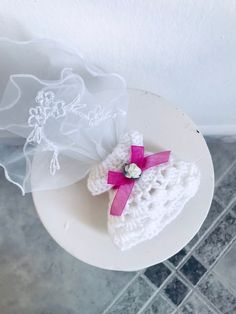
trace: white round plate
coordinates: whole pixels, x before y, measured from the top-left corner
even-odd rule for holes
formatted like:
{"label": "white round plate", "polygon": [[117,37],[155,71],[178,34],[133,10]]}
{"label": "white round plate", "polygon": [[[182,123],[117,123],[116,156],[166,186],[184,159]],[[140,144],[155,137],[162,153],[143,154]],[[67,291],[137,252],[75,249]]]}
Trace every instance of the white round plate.
{"label": "white round plate", "polygon": [[194,236],[201,226],[208,213],[213,196],[214,182],[213,166],[210,154],[204,139],[192,121],[178,108],[171,106],[158,96],[144,91],[129,90],[129,104],[128,125],[129,129],[139,130],[144,136],[144,144],[146,149],[153,152],[163,149],[169,149],[181,159],[196,162],[201,172],[201,183],[197,195],[187,203],[182,213],[157,236],[151,240],[145,242],[127,251],[122,252],[114,246],[107,233],[107,218],[108,194],[96,197],[91,196],[86,186],[86,180],[59,190],[34,192],[33,197],[36,208],[40,218],[46,229],[58,244],[75,257],[89,264],[105,269],[125,271],[139,270],[163,261],[175,254],[187,244]]}

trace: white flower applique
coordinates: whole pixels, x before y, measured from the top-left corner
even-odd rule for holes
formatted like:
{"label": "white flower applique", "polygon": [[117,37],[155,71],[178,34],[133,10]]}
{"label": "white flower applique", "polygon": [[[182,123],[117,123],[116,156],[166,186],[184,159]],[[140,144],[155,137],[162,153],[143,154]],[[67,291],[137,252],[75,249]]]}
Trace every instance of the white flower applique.
{"label": "white flower applique", "polygon": [[68,112],[72,113],[76,115],[82,120],[87,122],[89,127],[96,127],[103,121],[116,118],[119,115],[126,115],[126,112],[119,108],[116,109],[116,111],[112,110],[105,110],[101,105],[97,105],[91,110],[87,112],[83,112],[84,109],[87,108],[87,104],[80,103],[80,96],[74,99],[75,100],[67,105],[64,100],[60,100],[56,99],[54,92],[50,91],[40,90],[35,99],[37,105],[29,109],[29,113],[28,124],[33,129],[27,138],[27,143],[32,143],[41,144],[42,140],[44,145],[46,145],[46,149],[53,153],[52,158],[50,162],[50,174],[55,175],[56,171],[60,169],[60,166],[58,158],[59,154],[57,146],[53,142],[48,139],[44,133],[44,127],[47,122],[48,118],[52,118],[57,119],[64,117]]}
{"label": "white flower applique", "polygon": [[97,126],[103,121],[115,118],[118,116],[116,115],[126,115],[126,112],[118,108],[116,112],[114,112],[111,110],[105,111],[102,107],[101,105],[97,105],[94,109],[90,111],[86,114],[87,113],[80,112],[79,115],[82,119],[87,121],[89,126],[89,127],[93,127]]}
{"label": "white flower applique", "polygon": [[53,152],[52,158],[50,162],[50,174],[55,175],[56,171],[60,169],[60,166],[58,158],[59,153],[57,147],[45,136],[44,131],[44,127],[48,119],[48,118],[52,117],[58,119],[65,116],[67,112],[70,112],[76,114],[83,108],[87,105],[79,102],[80,98],[79,96],[71,103],[67,105],[63,100],[56,100],[55,95],[52,91],[48,91],[40,90],[35,99],[37,106],[29,109],[29,113],[28,124],[33,129],[27,138],[27,143],[33,143],[40,144],[43,140],[43,143],[47,145],[47,149]]}
{"label": "white flower applique", "polygon": [[29,113],[28,125],[34,128],[32,132],[30,134],[27,139],[27,142],[35,142],[39,144],[41,142],[42,136],[42,129],[46,121],[46,116],[44,112],[43,108],[42,108],[38,106],[34,108],[30,108]]}

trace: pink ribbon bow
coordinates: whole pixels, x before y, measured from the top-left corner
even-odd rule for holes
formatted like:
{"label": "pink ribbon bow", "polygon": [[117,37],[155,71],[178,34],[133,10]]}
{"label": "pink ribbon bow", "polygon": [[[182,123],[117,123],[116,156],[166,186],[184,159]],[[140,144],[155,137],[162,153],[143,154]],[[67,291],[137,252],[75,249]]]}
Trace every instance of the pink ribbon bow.
{"label": "pink ribbon bow", "polygon": [[[117,192],[115,196],[110,210],[110,214],[116,216],[121,216],[122,213],[128,200],[134,186],[136,180],[132,178],[127,178],[123,172],[109,171],[108,174],[108,178],[107,183],[113,185],[113,188],[117,188]],[[134,163],[140,168],[142,172],[152,167],[168,162],[170,154],[170,151],[166,151],[158,153],[155,153],[151,155],[144,157],[144,146],[131,146],[131,154],[130,163]]]}

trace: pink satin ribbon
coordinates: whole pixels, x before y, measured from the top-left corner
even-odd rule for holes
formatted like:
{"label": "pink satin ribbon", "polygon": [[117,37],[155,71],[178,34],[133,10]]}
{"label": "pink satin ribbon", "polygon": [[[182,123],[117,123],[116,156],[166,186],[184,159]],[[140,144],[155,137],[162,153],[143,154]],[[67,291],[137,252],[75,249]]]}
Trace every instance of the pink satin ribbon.
{"label": "pink satin ribbon", "polygon": [[[108,176],[107,183],[113,185],[113,189],[114,188],[118,189],[115,196],[110,210],[110,214],[116,216],[121,216],[127,202],[134,186],[136,179],[130,179],[125,177],[124,173],[115,171],[109,171]],[[166,151],[154,154],[144,157],[144,146],[131,146],[131,154],[130,163],[135,163],[142,171],[142,172],[152,167],[168,162],[170,154],[170,151]]]}

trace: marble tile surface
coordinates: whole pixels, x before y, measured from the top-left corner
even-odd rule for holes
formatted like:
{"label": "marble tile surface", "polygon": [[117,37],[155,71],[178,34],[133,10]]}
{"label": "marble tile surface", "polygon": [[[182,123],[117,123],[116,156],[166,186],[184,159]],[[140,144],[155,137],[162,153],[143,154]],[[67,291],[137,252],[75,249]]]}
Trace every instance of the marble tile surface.
{"label": "marble tile surface", "polygon": [[181,268],[180,271],[193,285],[196,285],[199,280],[200,280],[207,270],[194,256],[191,256],[184,264]]}
{"label": "marble tile surface", "polygon": [[231,288],[234,292],[236,296],[236,242],[235,242],[225,256],[222,257],[219,261],[214,268],[214,272],[219,275],[219,276],[230,289]]}
{"label": "marble tile surface", "polygon": [[149,299],[151,297],[155,290],[148,284],[146,280],[145,280],[140,276],[138,276],[127,289],[115,303],[107,312],[106,310],[106,314],[136,314]]}
{"label": "marble tile surface", "polygon": [[215,195],[220,201],[224,207],[228,206],[231,202],[233,200],[236,198],[235,190],[236,182],[236,160],[233,165],[230,169],[224,176],[220,181],[215,190]]}
{"label": "marble tile surface", "polygon": [[221,313],[226,314],[231,314],[236,313],[236,298],[232,294],[214,275],[210,274],[205,278],[204,279],[199,286],[199,290]]}
{"label": "marble tile surface", "polygon": [[209,228],[219,215],[223,212],[224,208],[215,200],[213,198],[212,203],[209,212],[206,219],[205,220],[198,233],[199,236],[202,236]]}
{"label": "marble tile surface", "polygon": [[167,284],[164,290],[165,295],[174,303],[172,304],[178,305],[182,302],[188,293],[190,289],[178,278],[175,275]]}
{"label": "marble tile surface", "polygon": [[235,216],[236,214],[236,201],[232,206],[231,210]]}
{"label": "marble tile surface", "polygon": [[217,181],[221,175],[225,172],[236,158],[235,142],[232,143],[231,141],[226,139],[207,136],[205,138],[212,157],[213,163],[214,164],[215,180]]}
{"label": "marble tile surface", "polygon": [[195,236],[189,243],[186,247],[187,250],[189,251],[200,239],[206,232],[212,224],[223,211],[224,209],[217,201],[213,199],[208,215],[197,234]]}
{"label": "marble tile surface", "polygon": [[214,314],[213,310],[209,308],[210,307],[206,304],[204,302],[198,295],[195,291],[194,293],[190,295],[190,296],[184,303],[180,308],[178,312],[180,314],[180,313],[185,314]]}
{"label": "marble tile surface", "polygon": [[174,312],[175,308],[167,299],[160,294],[158,294],[153,301],[146,309],[142,314],[170,314]]}
{"label": "marble tile surface", "polygon": [[155,285],[158,287],[162,286],[161,285],[171,273],[170,269],[162,263],[158,264],[148,268],[145,272],[145,276]]}
{"label": "marble tile surface", "polygon": [[33,203],[30,194],[23,197],[17,188],[5,180],[1,171],[0,184],[0,294],[0,314],[40,314],[44,313],[61,314],[96,314],[101,313],[112,301],[119,292],[133,277],[135,273],[105,271],[85,264],[75,259],[58,246],[47,233],[41,223],[34,209]]}
{"label": "marble tile surface", "polygon": [[233,214],[229,213],[220,221],[220,222],[216,228],[206,237],[196,250],[195,253],[199,258],[206,266],[210,266],[218,257],[227,246],[233,238],[235,236],[236,230],[236,218],[231,215]]}
{"label": "marble tile surface", "polygon": [[183,249],[181,250],[176,254],[167,260],[169,261],[169,262],[175,266],[178,266],[179,264],[186,255],[186,251],[187,250]]}

